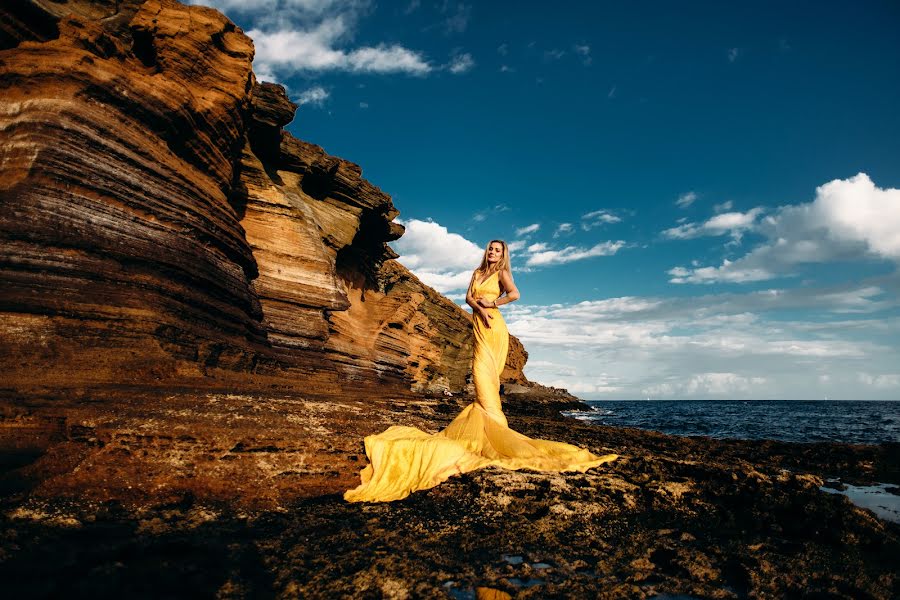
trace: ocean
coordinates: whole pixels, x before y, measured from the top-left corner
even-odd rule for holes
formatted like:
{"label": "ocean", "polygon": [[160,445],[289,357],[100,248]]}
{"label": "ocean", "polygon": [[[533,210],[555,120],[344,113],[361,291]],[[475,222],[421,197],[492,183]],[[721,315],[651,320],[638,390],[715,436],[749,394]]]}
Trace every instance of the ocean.
{"label": "ocean", "polygon": [[786,400],[751,400],[747,401],[715,400],[692,401],[636,400],[604,401],[586,401],[592,408],[587,411],[569,411],[564,414],[585,421],[607,425],[632,427],[685,436],[700,435],[722,438],[753,439],[770,439],[794,442],[839,442],[869,444],[888,442],[900,442],[900,401],[852,401],[830,400],[794,401]]}

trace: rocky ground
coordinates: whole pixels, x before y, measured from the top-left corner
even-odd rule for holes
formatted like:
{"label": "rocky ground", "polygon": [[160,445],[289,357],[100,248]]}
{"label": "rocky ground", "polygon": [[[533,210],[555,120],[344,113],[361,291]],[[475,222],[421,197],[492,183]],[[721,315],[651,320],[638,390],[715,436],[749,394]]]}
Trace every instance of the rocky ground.
{"label": "rocky ground", "polygon": [[[510,399],[506,405],[512,427],[531,435],[574,442],[598,452],[617,451],[621,459],[585,474],[550,474],[489,469],[459,477],[400,502],[384,504],[346,504],[339,496],[363,463],[361,435],[395,420],[437,429],[449,421],[464,399],[404,401],[362,424],[334,406],[314,409],[314,401],[296,398],[242,399],[215,397],[223,419],[270,418],[270,439],[229,446],[228,427],[198,426],[191,437],[171,430],[168,446],[148,435],[143,441],[115,442],[100,426],[56,448],[53,460],[72,463],[50,477],[48,451],[20,454],[17,462],[8,460],[0,535],[0,582],[12,597],[100,596],[249,598],[253,597],[456,598],[495,597],[707,598],[782,597],[891,598],[900,595],[900,527],[819,489],[827,476],[858,483],[898,483],[899,446],[812,445],[673,437],[651,432],[591,426],[557,415],[562,399],[547,405]],[[302,446],[303,427],[330,428],[331,446],[315,453]],[[291,441],[273,407],[304,409]],[[287,467],[291,450],[307,454],[307,473]],[[141,411],[119,410],[120,429]],[[203,470],[233,468],[203,482]],[[159,471],[163,454],[171,462],[168,479]]]}

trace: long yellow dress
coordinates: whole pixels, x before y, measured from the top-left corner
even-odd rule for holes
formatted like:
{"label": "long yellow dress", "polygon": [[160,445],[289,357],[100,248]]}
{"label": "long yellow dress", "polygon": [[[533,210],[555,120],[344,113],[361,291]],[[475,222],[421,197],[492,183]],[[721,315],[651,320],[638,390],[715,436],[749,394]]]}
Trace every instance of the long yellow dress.
{"label": "long yellow dress", "polygon": [[[495,464],[508,469],[531,469],[543,471],[584,471],[618,458],[616,454],[598,456],[571,444],[530,438],[509,428],[507,420],[501,409],[500,388],[500,374],[505,366],[509,343],[508,329],[498,309],[487,308],[492,317],[487,328],[477,316],[473,319],[475,339],[473,363],[473,379],[477,399],[465,408],[443,431],[432,435],[410,426],[392,426],[380,434],[367,436],[364,441],[366,453],[370,462],[361,472],[361,485],[344,493],[344,499],[351,502],[374,502],[400,500],[415,491],[434,487],[451,476]],[[500,296],[499,277],[496,272],[482,282],[475,282],[472,296],[492,301]]]}

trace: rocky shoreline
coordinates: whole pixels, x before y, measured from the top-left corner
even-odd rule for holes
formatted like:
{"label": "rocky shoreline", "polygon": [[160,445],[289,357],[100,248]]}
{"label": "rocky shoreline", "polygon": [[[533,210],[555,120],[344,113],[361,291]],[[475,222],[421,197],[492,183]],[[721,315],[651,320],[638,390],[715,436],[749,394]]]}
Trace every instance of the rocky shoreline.
{"label": "rocky shoreline", "polygon": [[[436,430],[446,424],[466,398],[436,398],[378,404],[393,407],[364,422],[345,416],[348,428],[320,439],[334,442],[306,460],[309,470],[319,470],[318,485],[310,486],[296,467],[256,480],[250,468],[217,486],[201,485],[204,449],[190,466],[190,453],[169,447],[169,482],[141,473],[143,456],[159,452],[147,438],[140,443],[131,438],[131,455],[109,449],[121,467],[120,480],[99,457],[81,464],[97,485],[67,494],[62,473],[33,486],[41,459],[6,471],[0,543],[0,583],[15,597],[75,596],[369,598],[461,598],[490,597],[706,598],[785,597],[892,598],[900,593],[900,525],[881,520],[839,495],[825,494],[820,488],[828,477],[856,483],[898,483],[898,445],[801,444],[685,438],[632,429],[592,426],[558,415],[558,400],[523,402],[511,395],[505,403],[511,426],[531,436],[571,441],[597,452],[617,451],[621,459],[584,474],[557,474],[489,469],[461,476],[398,503],[347,504],[339,492],[353,482],[361,464],[362,434],[396,420]],[[294,455],[271,440],[229,449],[243,458],[218,462],[253,461],[273,465]],[[267,420],[291,399],[294,407],[310,407],[308,398],[255,399],[255,418]],[[195,447],[214,429],[194,431]],[[313,425],[314,415],[306,411],[300,420]],[[284,429],[271,434],[287,444]],[[69,444],[91,445],[90,437]],[[8,487],[17,473],[18,489]]]}

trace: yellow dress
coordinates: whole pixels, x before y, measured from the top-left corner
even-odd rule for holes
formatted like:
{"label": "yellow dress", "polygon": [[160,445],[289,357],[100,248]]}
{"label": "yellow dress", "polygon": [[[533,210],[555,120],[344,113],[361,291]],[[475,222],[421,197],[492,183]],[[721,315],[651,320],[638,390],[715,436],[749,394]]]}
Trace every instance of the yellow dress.
{"label": "yellow dress", "polygon": [[[473,319],[475,339],[473,363],[473,379],[477,399],[465,408],[444,430],[436,434],[430,434],[410,426],[392,426],[380,434],[367,436],[364,441],[366,453],[370,462],[361,472],[361,485],[344,493],[344,499],[352,502],[367,501],[371,502],[399,500],[418,490],[430,489],[453,475],[495,465],[510,469],[531,469],[543,471],[584,471],[618,458],[616,454],[598,456],[571,444],[530,438],[509,428],[501,407],[499,376],[506,363],[509,341],[508,329],[498,309],[488,308],[490,327],[486,327],[477,316]],[[499,277],[496,272],[482,282],[475,282],[472,296],[492,301],[500,296]]]}

